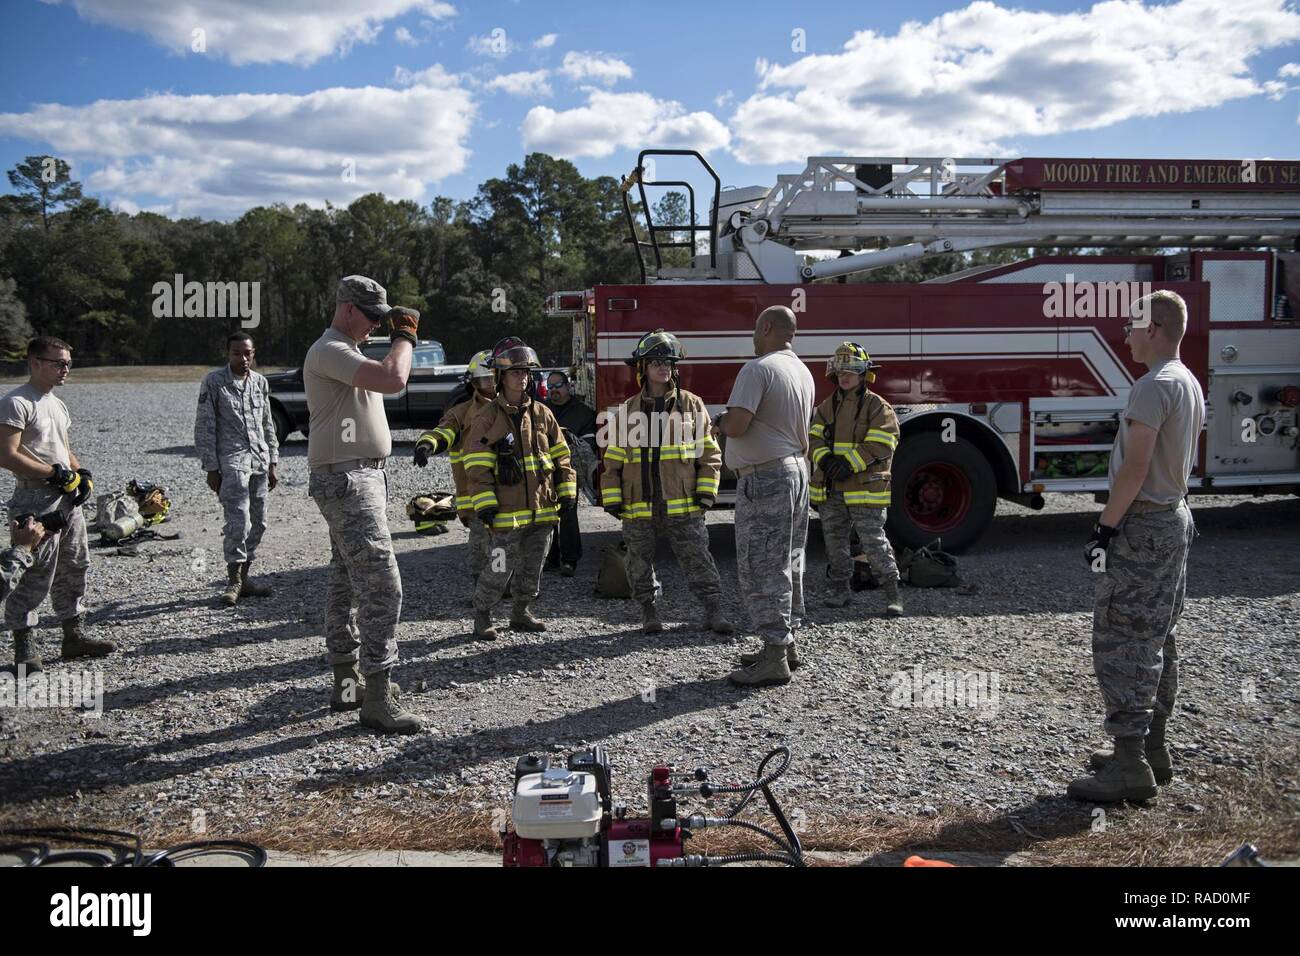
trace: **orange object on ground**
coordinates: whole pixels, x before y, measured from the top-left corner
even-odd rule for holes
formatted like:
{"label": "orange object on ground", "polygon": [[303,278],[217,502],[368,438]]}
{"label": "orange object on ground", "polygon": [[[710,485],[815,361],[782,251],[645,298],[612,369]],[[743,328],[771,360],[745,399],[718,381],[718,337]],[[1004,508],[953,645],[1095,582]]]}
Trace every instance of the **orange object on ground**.
{"label": "orange object on ground", "polygon": [[928,860],[918,855],[914,855],[907,858],[902,865],[905,867],[954,867],[954,864],[939,860]]}

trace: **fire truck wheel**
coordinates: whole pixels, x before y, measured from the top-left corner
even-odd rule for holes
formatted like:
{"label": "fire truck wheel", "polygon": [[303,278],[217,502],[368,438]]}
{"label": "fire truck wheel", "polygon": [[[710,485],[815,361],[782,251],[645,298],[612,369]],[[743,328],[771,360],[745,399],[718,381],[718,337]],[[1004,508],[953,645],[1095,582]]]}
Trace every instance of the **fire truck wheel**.
{"label": "fire truck wheel", "polygon": [[887,532],[896,546],[917,548],[941,537],[944,550],[958,553],[971,546],[982,536],[994,514],[997,497],[996,480],[991,466],[976,446],[959,437],[953,442],[944,442],[939,432],[927,431],[905,437],[899,444],[892,466],[892,500],[887,522]]}

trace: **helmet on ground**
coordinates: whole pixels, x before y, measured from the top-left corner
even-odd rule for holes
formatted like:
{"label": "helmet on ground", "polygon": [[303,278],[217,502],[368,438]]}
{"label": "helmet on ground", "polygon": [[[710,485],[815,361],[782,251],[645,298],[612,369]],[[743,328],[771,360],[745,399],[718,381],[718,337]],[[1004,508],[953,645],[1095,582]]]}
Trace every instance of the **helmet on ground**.
{"label": "helmet on ground", "polygon": [[828,361],[826,375],[832,379],[842,372],[852,372],[863,376],[865,382],[870,383],[876,380],[874,369],[880,367],[871,358],[863,346],[852,342],[843,342]]}

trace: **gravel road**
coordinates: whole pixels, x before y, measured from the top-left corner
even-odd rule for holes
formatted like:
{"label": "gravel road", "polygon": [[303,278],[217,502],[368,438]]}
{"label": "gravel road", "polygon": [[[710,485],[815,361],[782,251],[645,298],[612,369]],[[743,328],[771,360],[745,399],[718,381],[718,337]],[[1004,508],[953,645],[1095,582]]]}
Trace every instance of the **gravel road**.
{"label": "gravel road", "polygon": [[[645,638],[634,603],[597,600],[592,587],[602,551],[618,541],[617,523],[598,509],[582,506],[586,556],[573,580],[547,574],[536,612],[552,624],[545,635],[513,634],[489,644],[472,640],[461,526],[436,539],[414,535],[402,507],[413,493],[451,484],[445,458],[424,472],[409,465],[414,432],[397,433],[388,507],[405,590],[397,680],[428,728],[420,736],[384,739],[327,710],[328,667],[323,663],[322,606],[329,552],[323,521],[307,494],[306,443],[299,435],[288,442],[259,565],[276,596],[220,608],[220,509],[205,485],[191,446],[197,382],[144,385],[69,385],[60,393],[72,411],[74,448],[103,492],[138,477],[163,483],[172,497],[174,519],[161,527],[181,539],[143,543],[132,556],[94,547],[89,582],[91,622],[123,650],[102,662],[105,711],[99,720],[56,709],[0,708],[0,795],[8,816],[147,820],[167,810],[249,808],[355,783],[357,794],[398,806],[440,795],[470,793],[483,811],[504,804],[516,756],[604,743],[615,762],[619,793],[632,807],[644,802],[643,774],[659,759],[745,778],[770,746],[786,741],[796,757],[780,788],[788,803],[809,815],[931,817],[980,806],[1009,814],[1061,795],[1089,747],[1104,742],[1089,649],[1093,583],[1078,553],[1099,507],[1089,497],[1057,496],[1038,514],[1003,503],[989,535],[960,564],[965,588],[904,591],[908,616],[884,620],[878,595],[865,591],[845,610],[816,609],[825,558],[814,529],[808,576],[814,622],[801,635],[807,664],[788,687],[747,692],[728,687],[724,677],[748,641],[699,632],[697,610],[671,557],[663,556],[667,634]],[[1215,795],[1193,770],[1220,764],[1259,775],[1261,752],[1297,754],[1300,650],[1300,498],[1194,498],[1197,528],[1181,635],[1182,709],[1170,726],[1177,764],[1189,770],[1164,792],[1173,805],[1201,807]],[[962,675],[967,698],[900,708],[897,698],[916,675]],[[730,512],[709,515],[712,540],[735,620],[745,619],[736,591]],[[40,635],[47,659],[57,671],[57,625],[47,608]],[[13,478],[2,474],[0,500],[7,500]],[[1298,768],[1283,766],[1293,795]]]}

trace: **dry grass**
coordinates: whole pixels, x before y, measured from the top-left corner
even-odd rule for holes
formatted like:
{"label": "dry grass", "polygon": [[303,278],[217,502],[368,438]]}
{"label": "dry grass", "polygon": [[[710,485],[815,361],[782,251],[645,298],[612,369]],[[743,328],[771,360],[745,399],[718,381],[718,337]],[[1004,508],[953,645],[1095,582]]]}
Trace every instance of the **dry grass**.
{"label": "dry grass", "polygon": [[[895,865],[901,855],[969,854],[971,860],[994,865],[1017,853],[1021,863],[1080,866],[1138,866],[1215,865],[1245,842],[1253,842],[1266,860],[1294,860],[1300,857],[1300,816],[1295,778],[1297,751],[1271,754],[1258,774],[1214,766],[1197,779],[1213,792],[1201,811],[1185,809],[1173,799],[1156,800],[1147,806],[1108,807],[1101,829],[1091,807],[1050,798],[1012,815],[950,807],[932,819],[811,817],[800,827],[805,850],[834,853],[836,862],[862,862]],[[356,801],[349,786],[321,791],[311,799],[294,799],[250,811],[208,812],[206,833],[196,835],[183,808],[143,828],[116,820],[79,816],[77,823],[140,831],[149,847],[164,846],[198,838],[238,838],[286,853],[309,855],[325,851],[499,851],[498,824],[489,811],[465,811],[466,802],[485,799],[481,792],[468,792],[429,800],[420,811],[398,810],[374,800]],[[689,843],[690,851],[718,854],[765,849],[760,838],[740,830],[722,829],[699,832]],[[770,817],[757,811],[745,816],[775,831]],[[0,815],[0,822],[20,826],[12,808]],[[21,825],[37,825],[28,817]]]}
{"label": "dry grass", "polygon": [[[138,366],[74,367],[68,378],[68,385],[85,384],[115,384],[198,382],[216,366],[183,365],[165,366]],[[17,372],[0,375],[0,385],[19,385],[27,380],[27,373],[21,369]],[[260,366],[256,369],[264,374],[286,370],[277,366]]]}

